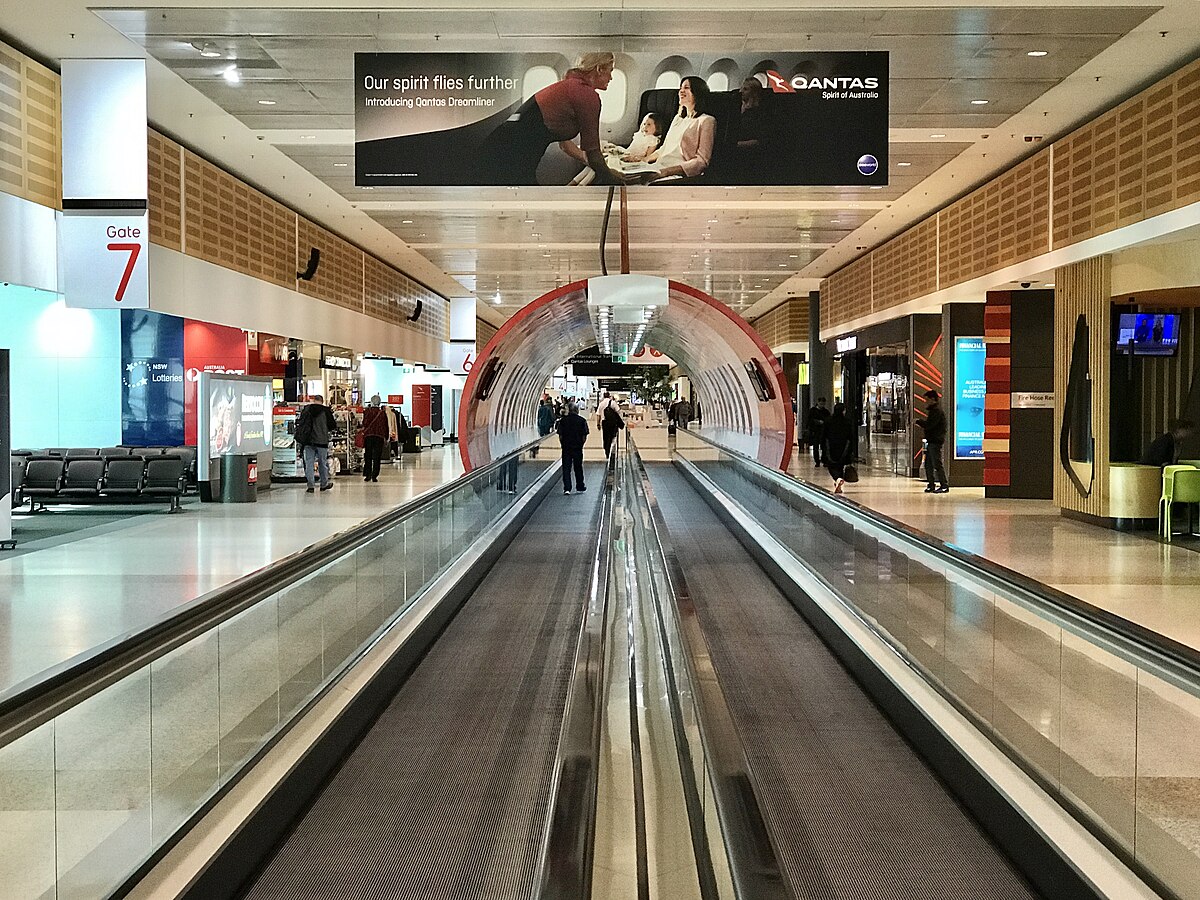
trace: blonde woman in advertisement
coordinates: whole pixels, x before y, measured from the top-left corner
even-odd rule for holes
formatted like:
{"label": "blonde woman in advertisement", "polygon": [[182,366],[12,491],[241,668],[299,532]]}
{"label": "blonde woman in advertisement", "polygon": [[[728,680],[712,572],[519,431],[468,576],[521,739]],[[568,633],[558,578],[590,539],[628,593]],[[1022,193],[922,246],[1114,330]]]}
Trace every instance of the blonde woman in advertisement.
{"label": "blonde woman in advertisement", "polygon": [[484,141],[480,163],[483,182],[491,184],[516,186],[537,184],[537,167],[547,147],[556,141],[564,153],[594,169],[597,182],[605,184],[625,183],[623,175],[609,169],[601,149],[599,122],[601,103],[597,92],[608,89],[616,59],[612,52],[585,53],[560,81],[539,91],[522,104],[517,113],[495,129]]}
{"label": "blonde woman in advertisement", "polygon": [[708,111],[710,91],[704,79],[695,75],[683,77],[679,90],[679,109],[669,128],[661,147],[647,159],[662,166],[654,180],[676,177],[697,177],[706,170],[712,158],[716,132],[716,120]]}

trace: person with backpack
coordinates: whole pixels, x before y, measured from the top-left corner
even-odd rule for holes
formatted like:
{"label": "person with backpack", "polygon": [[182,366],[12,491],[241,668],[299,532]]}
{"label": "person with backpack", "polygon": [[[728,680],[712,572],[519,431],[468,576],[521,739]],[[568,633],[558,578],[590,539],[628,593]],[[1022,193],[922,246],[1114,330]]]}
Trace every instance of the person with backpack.
{"label": "person with backpack", "polygon": [[620,414],[619,405],[609,392],[606,392],[598,410],[605,454],[606,458],[610,455],[611,447],[619,432],[625,428],[625,424]]}
{"label": "person with backpack", "polygon": [[307,494],[315,491],[314,462],[316,462],[321,483],[320,491],[330,490],[333,485],[330,478],[328,460],[328,447],[330,434],[336,429],[336,423],[331,409],[325,405],[321,395],[314,395],[301,412],[296,423],[294,437],[303,458],[307,483]]}

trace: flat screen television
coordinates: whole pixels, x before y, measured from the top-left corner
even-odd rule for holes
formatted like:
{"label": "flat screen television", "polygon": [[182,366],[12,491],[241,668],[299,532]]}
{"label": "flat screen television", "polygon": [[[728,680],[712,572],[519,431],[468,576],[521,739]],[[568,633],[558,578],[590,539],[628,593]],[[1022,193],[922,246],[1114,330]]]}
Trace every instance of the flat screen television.
{"label": "flat screen television", "polygon": [[1119,318],[1116,348],[1118,354],[1154,356],[1174,356],[1178,348],[1179,334],[1179,316],[1175,314],[1147,313],[1121,313]]}

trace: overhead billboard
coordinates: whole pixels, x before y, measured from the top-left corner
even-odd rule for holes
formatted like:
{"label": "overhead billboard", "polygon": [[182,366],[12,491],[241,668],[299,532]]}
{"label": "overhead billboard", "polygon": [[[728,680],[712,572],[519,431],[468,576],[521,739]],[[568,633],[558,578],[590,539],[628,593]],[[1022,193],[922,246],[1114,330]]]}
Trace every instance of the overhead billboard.
{"label": "overhead billboard", "polygon": [[878,51],[711,55],[695,61],[645,52],[619,53],[614,69],[602,62],[604,46],[574,62],[556,53],[355,53],[356,184],[363,187],[400,186],[565,185],[595,183],[582,159],[589,148],[602,153],[605,166],[635,184],[885,186],[888,172],[888,53]]}

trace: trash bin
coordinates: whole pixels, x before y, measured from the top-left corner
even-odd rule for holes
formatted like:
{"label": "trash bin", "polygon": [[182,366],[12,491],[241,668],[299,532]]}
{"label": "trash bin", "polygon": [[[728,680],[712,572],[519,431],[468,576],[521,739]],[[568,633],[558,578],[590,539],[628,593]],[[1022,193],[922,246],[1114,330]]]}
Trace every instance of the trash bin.
{"label": "trash bin", "polygon": [[257,483],[258,469],[257,454],[234,454],[221,456],[221,469],[220,502],[234,503],[243,502],[257,502]]}

